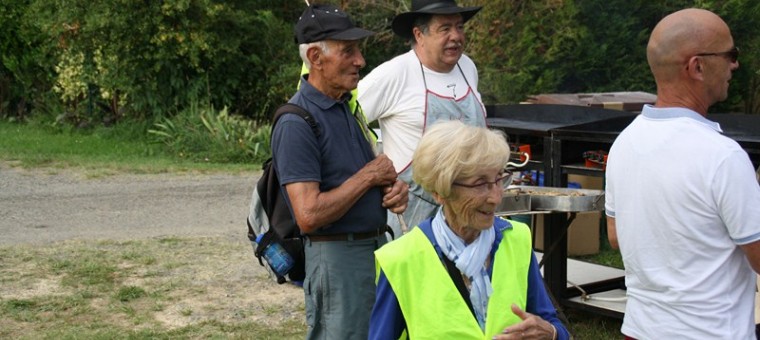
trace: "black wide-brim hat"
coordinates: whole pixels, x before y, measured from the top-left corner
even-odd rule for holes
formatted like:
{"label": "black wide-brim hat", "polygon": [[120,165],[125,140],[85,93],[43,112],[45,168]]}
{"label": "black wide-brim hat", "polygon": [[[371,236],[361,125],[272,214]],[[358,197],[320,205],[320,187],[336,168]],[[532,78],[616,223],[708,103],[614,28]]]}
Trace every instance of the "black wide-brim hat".
{"label": "black wide-brim hat", "polygon": [[416,18],[423,14],[436,14],[440,15],[461,14],[464,22],[466,22],[474,16],[482,8],[481,6],[471,7],[459,7],[454,0],[412,0],[412,11],[399,14],[392,20],[392,28],[395,34],[406,39],[411,39],[413,36],[412,31]]}

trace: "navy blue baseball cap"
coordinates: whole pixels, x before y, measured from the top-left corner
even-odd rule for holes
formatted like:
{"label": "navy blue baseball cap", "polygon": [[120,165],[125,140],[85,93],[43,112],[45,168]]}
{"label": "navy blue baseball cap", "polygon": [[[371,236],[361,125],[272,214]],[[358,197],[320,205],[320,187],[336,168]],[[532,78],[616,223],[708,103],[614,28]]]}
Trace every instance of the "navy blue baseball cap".
{"label": "navy blue baseball cap", "polygon": [[365,38],[375,34],[374,32],[356,27],[345,12],[332,5],[328,5],[312,4],[303,12],[295,26],[296,43],[302,44],[327,40],[341,40],[346,41],[357,40]]}

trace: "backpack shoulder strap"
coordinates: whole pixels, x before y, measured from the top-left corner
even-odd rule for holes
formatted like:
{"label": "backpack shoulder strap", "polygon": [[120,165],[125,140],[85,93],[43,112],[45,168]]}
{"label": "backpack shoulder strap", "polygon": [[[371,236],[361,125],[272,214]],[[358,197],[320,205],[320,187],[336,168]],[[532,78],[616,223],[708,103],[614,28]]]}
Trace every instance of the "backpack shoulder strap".
{"label": "backpack shoulder strap", "polygon": [[288,113],[292,113],[296,114],[300,116],[308,123],[316,137],[319,138],[320,132],[315,119],[310,113],[298,105],[290,103],[285,103],[278,108],[273,116],[272,129],[273,132],[275,125],[281,116]]}

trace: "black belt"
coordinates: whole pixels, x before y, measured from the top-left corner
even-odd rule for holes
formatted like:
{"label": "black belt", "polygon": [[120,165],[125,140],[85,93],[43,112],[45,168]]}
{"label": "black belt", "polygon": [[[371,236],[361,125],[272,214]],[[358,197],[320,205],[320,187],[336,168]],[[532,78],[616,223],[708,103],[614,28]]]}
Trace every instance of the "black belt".
{"label": "black belt", "polygon": [[308,239],[312,242],[340,241],[361,240],[373,238],[377,237],[382,236],[388,228],[390,227],[386,226],[380,229],[368,232],[358,233],[342,233],[338,234],[316,235],[307,235]]}

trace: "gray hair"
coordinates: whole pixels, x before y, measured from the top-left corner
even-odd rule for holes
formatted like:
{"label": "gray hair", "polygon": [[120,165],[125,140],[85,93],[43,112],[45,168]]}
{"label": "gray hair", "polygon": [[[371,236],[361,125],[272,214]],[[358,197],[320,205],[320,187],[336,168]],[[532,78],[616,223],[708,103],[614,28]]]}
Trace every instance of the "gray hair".
{"label": "gray hair", "polygon": [[[418,28],[423,34],[427,35],[429,32],[429,24],[433,17],[431,14],[422,14],[415,18],[412,28]],[[410,42],[412,46],[417,44],[414,34],[411,35]]]}
{"label": "gray hair", "polygon": [[413,180],[425,190],[431,193],[436,193],[443,198],[450,197],[452,185],[456,180],[476,176],[483,168],[503,168],[509,160],[510,150],[506,136],[503,131],[495,130],[467,125],[459,120],[438,122],[425,132],[413,156],[412,162],[413,172]]}
{"label": "gray hair", "polygon": [[323,54],[328,55],[330,54],[329,44],[323,40],[323,41],[301,44],[299,46],[299,54],[307,69],[310,69],[311,66],[306,54],[309,49],[313,47],[317,47],[320,48]]}

